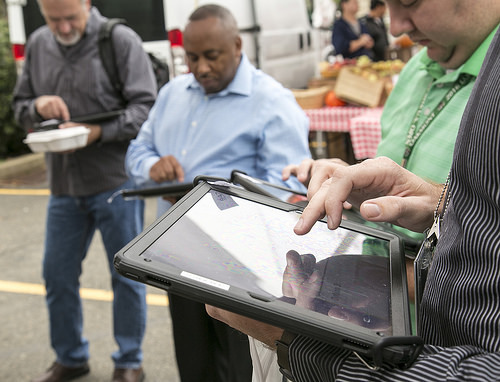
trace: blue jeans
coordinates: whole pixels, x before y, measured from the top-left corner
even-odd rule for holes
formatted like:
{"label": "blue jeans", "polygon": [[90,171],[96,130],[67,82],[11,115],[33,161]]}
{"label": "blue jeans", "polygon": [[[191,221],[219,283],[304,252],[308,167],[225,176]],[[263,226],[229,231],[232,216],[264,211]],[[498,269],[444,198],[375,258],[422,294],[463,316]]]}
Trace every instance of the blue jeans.
{"label": "blue jeans", "polygon": [[131,187],[131,183],[127,182],[122,187],[95,195],[85,197],[51,196],[48,205],[43,273],[47,291],[46,300],[49,312],[51,344],[57,355],[57,361],[66,366],[75,367],[83,364],[89,359],[88,342],[83,336],[82,331],[83,324],[82,305],[79,293],[79,280],[82,270],[82,262],[86,255],[96,229],[100,231],[106,251],[114,295],[113,306],[113,317],[114,337],[119,348],[112,356],[115,366],[121,368],[138,368],[142,362],[142,353],[141,346],[145,331],[146,315],[145,285],[123,277],[116,272],[113,265],[113,259],[115,254],[142,231],[144,215],[144,202],[140,200],[125,200],[121,197],[115,198],[111,204],[106,201],[117,190]]}

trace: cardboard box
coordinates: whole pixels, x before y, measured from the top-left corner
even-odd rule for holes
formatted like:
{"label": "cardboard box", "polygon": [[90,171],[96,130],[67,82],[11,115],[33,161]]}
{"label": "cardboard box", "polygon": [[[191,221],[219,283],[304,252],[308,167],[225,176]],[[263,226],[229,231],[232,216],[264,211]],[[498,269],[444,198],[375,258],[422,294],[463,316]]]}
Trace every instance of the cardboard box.
{"label": "cardboard box", "polygon": [[375,107],[383,105],[385,98],[386,80],[376,77],[376,75],[367,78],[362,75],[356,73],[349,67],[343,67],[340,72],[334,90],[337,97],[346,101],[346,102],[369,107]]}

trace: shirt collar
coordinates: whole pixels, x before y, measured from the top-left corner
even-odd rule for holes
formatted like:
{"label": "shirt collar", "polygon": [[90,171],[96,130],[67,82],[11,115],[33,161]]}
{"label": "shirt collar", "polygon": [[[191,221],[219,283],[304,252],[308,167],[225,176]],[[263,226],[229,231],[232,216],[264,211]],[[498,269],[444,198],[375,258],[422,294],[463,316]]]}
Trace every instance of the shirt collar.
{"label": "shirt collar", "polygon": [[[252,84],[252,72],[251,70],[252,66],[246,55],[242,51],[240,63],[236,72],[235,76],[226,88],[217,93],[211,96],[225,96],[229,94],[237,94],[245,96],[249,96],[251,94]],[[187,87],[193,89],[199,89],[202,91],[204,90],[192,74],[191,73],[192,78]]]}
{"label": "shirt collar", "polygon": [[456,70],[448,72],[435,61],[429,58],[427,54],[422,54],[420,61],[422,69],[427,71],[432,78],[445,82],[450,81],[454,82],[460,74],[465,73],[469,74],[475,77],[479,74],[480,69],[492,40],[499,26],[498,26],[492,30],[492,31],[465,63]]}

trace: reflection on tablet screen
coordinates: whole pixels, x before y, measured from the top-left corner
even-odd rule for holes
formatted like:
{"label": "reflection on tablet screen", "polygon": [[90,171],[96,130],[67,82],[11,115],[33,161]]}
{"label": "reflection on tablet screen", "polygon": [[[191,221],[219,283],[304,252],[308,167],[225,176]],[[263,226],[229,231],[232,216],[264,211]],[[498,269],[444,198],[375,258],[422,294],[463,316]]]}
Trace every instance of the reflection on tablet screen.
{"label": "reflection on tablet screen", "polygon": [[371,329],[391,334],[390,304],[389,241],[343,228],[330,231],[324,222],[318,222],[306,236],[294,235],[293,229],[300,215],[296,212],[289,212],[234,196],[211,190],[167,230],[142,254],[145,258],[175,266],[188,275],[197,275],[206,279],[271,299],[279,299],[331,317],[337,320],[342,320]]}

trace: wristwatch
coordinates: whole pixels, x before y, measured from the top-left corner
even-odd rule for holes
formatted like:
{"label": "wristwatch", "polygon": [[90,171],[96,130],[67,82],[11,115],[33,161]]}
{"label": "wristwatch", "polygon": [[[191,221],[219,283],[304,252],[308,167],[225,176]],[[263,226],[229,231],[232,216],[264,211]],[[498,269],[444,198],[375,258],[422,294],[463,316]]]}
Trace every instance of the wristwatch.
{"label": "wristwatch", "polygon": [[282,335],[281,339],[276,341],[277,351],[277,359],[280,371],[288,380],[292,381],[294,380],[292,375],[291,370],[289,359],[289,348],[294,339],[297,337],[297,334],[289,332],[285,330]]}

